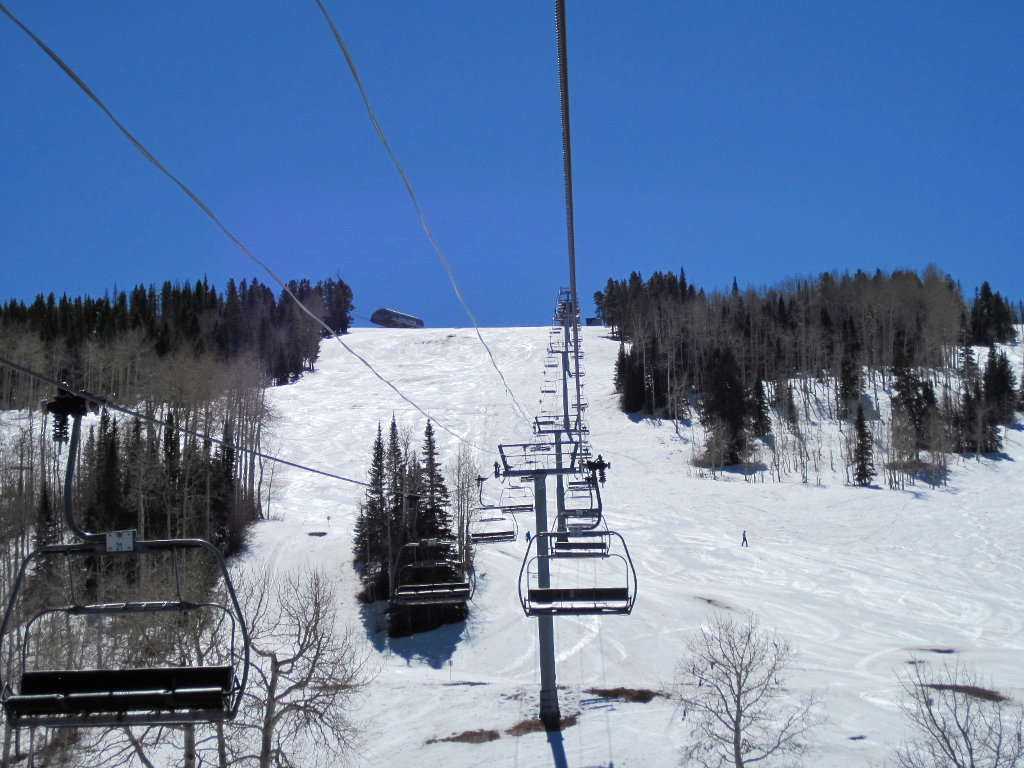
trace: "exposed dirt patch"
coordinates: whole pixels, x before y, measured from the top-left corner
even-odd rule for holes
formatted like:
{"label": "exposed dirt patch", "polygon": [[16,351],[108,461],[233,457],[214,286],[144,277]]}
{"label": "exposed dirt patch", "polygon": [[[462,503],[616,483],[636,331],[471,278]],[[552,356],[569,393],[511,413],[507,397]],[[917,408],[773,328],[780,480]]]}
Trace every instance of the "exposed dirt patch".
{"label": "exposed dirt patch", "polygon": [[455,681],[451,682],[442,684],[445,686],[481,686],[489,684],[481,681]]}
{"label": "exposed dirt patch", "polygon": [[953,654],[957,652],[955,649],[947,648],[917,648],[912,650],[924,652],[939,654]]}
{"label": "exposed dirt patch", "polygon": [[955,684],[932,683],[925,686],[934,690],[947,691],[951,691],[986,701],[999,702],[1007,701],[1009,698],[996,691],[978,686]]}
{"label": "exposed dirt patch", "polygon": [[326,536],[327,531],[315,531],[307,533],[310,536],[317,537],[321,537]]}
{"label": "exposed dirt patch", "polygon": [[505,731],[508,735],[517,737],[530,733],[549,731],[561,731],[576,724],[578,720],[578,715],[574,714],[562,718],[556,726],[549,727],[539,719],[533,720],[525,720]]}
{"label": "exposed dirt patch", "polygon": [[619,687],[617,688],[596,688],[586,689],[586,693],[605,699],[611,699],[631,703],[648,703],[657,697],[667,697],[666,693],[655,691],[648,689],[639,689]]}
{"label": "exposed dirt patch", "polygon": [[479,729],[474,731],[468,731],[445,738],[434,738],[427,740],[426,744],[431,744],[443,742],[464,743],[476,744],[485,743],[499,739],[501,736],[498,731],[486,729]]}

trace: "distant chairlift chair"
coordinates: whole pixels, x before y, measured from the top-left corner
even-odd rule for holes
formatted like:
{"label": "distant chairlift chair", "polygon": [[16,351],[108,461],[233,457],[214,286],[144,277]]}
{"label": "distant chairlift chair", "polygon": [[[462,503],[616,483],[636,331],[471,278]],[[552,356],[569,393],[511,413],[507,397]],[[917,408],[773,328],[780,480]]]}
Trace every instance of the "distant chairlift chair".
{"label": "distant chairlift chair", "polygon": [[464,603],[472,597],[472,589],[462,564],[453,558],[450,551],[451,542],[435,539],[428,539],[421,542],[414,542],[404,545],[397,561],[394,574],[391,601],[393,605],[413,606],[418,605],[436,605]]}
{"label": "distant chairlift chair", "polygon": [[599,527],[603,520],[603,506],[596,474],[591,472],[581,475],[571,476],[566,483],[564,499],[564,512],[560,527],[572,526],[579,527],[585,530],[593,530]]}
{"label": "distant chairlift chair", "polygon": [[518,538],[518,524],[513,516],[503,514],[500,507],[485,507],[480,510],[481,514],[470,536],[472,543],[492,543],[514,541]]}

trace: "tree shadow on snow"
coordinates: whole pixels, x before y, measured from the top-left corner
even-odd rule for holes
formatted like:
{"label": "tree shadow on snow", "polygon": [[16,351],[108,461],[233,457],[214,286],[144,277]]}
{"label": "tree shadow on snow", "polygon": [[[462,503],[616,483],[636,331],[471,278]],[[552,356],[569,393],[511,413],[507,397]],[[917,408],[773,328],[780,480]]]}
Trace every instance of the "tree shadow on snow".
{"label": "tree shadow on snow", "polygon": [[386,630],[387,624],[386,601],[378,601],[373,603],[363,603],[359,604],[360,619],[367,637],[372,643],[376,651],[383,652],[387,647],[388,638]]}
{"label": "tree shadow on snow", "polygon": [[452,657],[466,630],[466,620],[443,625],[436,629],[398,638],[389,638],[388,631],[387,601],[378,601],[371,604],[360,604],[360,618],[367,636],[376,651],[384,653],[390,646],[390,651],[409,662],[425,662],[432,668],[441,670]]}
{"label": "tree shadow on snow", "polygon": [[754,476],[760,473],[768,470],[768,465],[763,462],[756,462],[736,464],[718,468],[718,471],[724,474],[733,474],[748,477]]}
{"label": "tree shadow on snow", "polygon": [[455,623],[443,625],[436,629],[404,637],[390,639],[391,651],[409,662],[415,661],[426,662],[432,669],[441,669],[452,657],[465,632],[466,620]]}
{"label": "tree shadow on snow", "polygon": [[995,461],[1007,461],[1012,462],[1015,460],[1007,452],[1000,451],[998,452],[983,452],[979,454],[972,452],[965,452],[960,455],[966,460],[973,460],[979,457],[986,460]]}
{"label": "tree shadow on snow", "polygon": [[673,419],[660,412],[652,414],[641,410],[631,413],[625,414],[630,421],[637,424],[647,422],[651,423],[658,426],[663,422],[668,422],[675,425],[676,432],[683,428],[692,428],[692,418],[683,418]]}

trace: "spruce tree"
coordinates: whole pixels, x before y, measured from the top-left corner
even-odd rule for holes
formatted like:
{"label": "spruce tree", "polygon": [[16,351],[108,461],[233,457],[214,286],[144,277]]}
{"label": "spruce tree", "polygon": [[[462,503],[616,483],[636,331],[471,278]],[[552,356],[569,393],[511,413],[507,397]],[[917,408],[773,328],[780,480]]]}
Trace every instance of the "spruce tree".
{"label": "spruce tree", "polygon": [[57,501],[52,496],[48,482],[44,478],[41,484],[39,502],[37,509],[36,520],[33,533],[34,545],[38,547],[60,543],[63,524],[57,506]]}
{"label": "spruce tree", "polygon": [[616,363],[615,381],[617,390],[620,394],[619,404],[621,410],[625,413],[635,413],[644,409],[646,400],[645,393],[645,379],[642,359],[633,345],[627,352],[624,344],[620,344],[619,356]]}
{"label": "spruce tree", "polygon": [[391,525],[392,557],[396,557],[398,550],[406,540],[409,521],[403,517],[403,502],[407,487],[407,475],[406,456],[402,446],[396,421],[393,415],[389,429],[389,436],[385,447],[384,464],[385,514]]}
{"label": "spruce tree", "polygon": [[854,433],[855,439],[853,457],[853,471],[854,483],[859,486],[869,486],[876,472],[873,462],[873,441],[870,431],[867,426],[862,403],[858,401],[855,412]]}
{"label": "spruce tree", "polygon": [[909,428],[913,433],[913,439],[907,443],[913,446],[912,455],[907,457],[917,462],[919,451],[928,448],[928,433],[929,419],[937,408],[937,400],[931,383],[922,379],[905,366],[896,366],[893,372],[894,382],[893,386],[896,391],[896,402],[907,422]]}
{"label": "spruce tree", "polygon": [[752,431],[755,437],[762,438],[766,438],[771,435],[772,431],[770,413],[764,387],[763,379],[758,378],[754,388],[752,399]]}
{"label": "spruce tree", "polygon": [[362,569],[363,588],[359,597],[367,602],[386,596],[387,574],[387,533],[384,456],[384,443],[381,427],[379,423],[377,435],[372,448],[371,460],[366,489],[354,530],[353,553],[354,563]]}
{"label": "spruce tree", "polygon": [[428,419],[425,430],[421,463],[420,494],[417,523],[419,537],[424,538],[437,538],[448,539],[452,537],[449,507],[449,494],[440,463],[432,424]]}
{"label": "spruce tree", "polygon": [[708,434],[708,444],[717,446],[715,453],[721,456],[706,456],[707,460],[726,466],[740,463],[747,455],[749,448],[748,443],[751,420],[751,409],[746,391],[742,383],[739,366],[731,349],[727,347],[718,347],[711,351],[704,372],[700,405],[700,419]]}
{"label": "spruce tree", "polygon": [[1007,356],[1002,352],[990,346],[985,370],[982,378],[984,398],[989,410],[989,418],[996,424],[1011,425],[1014,420],[1016,393],[1016,382]]}

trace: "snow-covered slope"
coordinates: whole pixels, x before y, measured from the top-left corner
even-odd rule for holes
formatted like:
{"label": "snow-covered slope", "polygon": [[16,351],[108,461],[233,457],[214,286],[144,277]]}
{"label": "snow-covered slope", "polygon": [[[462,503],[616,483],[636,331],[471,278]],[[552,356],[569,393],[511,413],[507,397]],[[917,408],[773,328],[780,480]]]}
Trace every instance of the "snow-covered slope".
{"label": "snow-covered slope", "polygon": [[[751,611],[786,637],[800,654],[790,682],[795,695],[814,687],[821,692],[831,721],[817,732],[817,745],[808,766],[862,766],[881,757],[903,732],[895,675],[915,656],[937,664],[956,658],[976,666],[1004,694],[1024,695],[1023,562],[1024,433],[1011,429],[1004,434],[1005,459],[956,462],[947,488],[914,487],[906,491],[843,486],[841,461],[823,459],[821,484],[802,484],[795,474],[776,482],[727,474],[701,479],[691,467],[690,433],[667,422],[634,421],[617,410],[611,376],[618,345],[599,327],[584,330],[591,443],[612,465],[603,494],[608,525],[625,536],[638,572],[639,596],[632,616],[558,618],[554,621],[562,714],[579,713],[578,723],[559,734],[510,735],[507,730],[537,715],[539,683],[536,625],[518,607],[517,584],[524,540],[478,548],[478,584],[467,623],[389,643],[377,630],[374,612],[355,603],[356,578],[350,566],[351,534],[362,487],[287,467],[274,469],[271,520],[259,524],[243,568],[265,562],[281,570],[312,563],[331,568],[340,581],[343,615],[361,631],[378,674],[355,716],[367,730],[356,764],[399,766],[664,766],[676,764],[685,736],[678,713],[666,697],[639,704],[602,700],[587,688],[667,688],[687,639],[713,611]],[[342,340],[435,421],[442,460],[452,461],[462,437],[480,448],[478,460],[485,474],[497,457],[497,444],[528,441],[531,425],[521,417],[472,329],[398,331],[359,328]],[[419,445],[426,418],[335,340],[326,340],[316,371],[269,394],[280,417],[269,449],[288,460],[363,481],[378,423],[386,429],[393,413]],[[542,328],[483,329],[483,335],[517,399],[530,414],[537,411],[549,330]],[[496,730],[501,737],[482,744],[442,740],[475,730]],[[1020,349],[1009,350],[1019,372]],[[490,480],[485,492],[497,494],[497,481]],[[738,546],[744,529],[751,547]]]}

